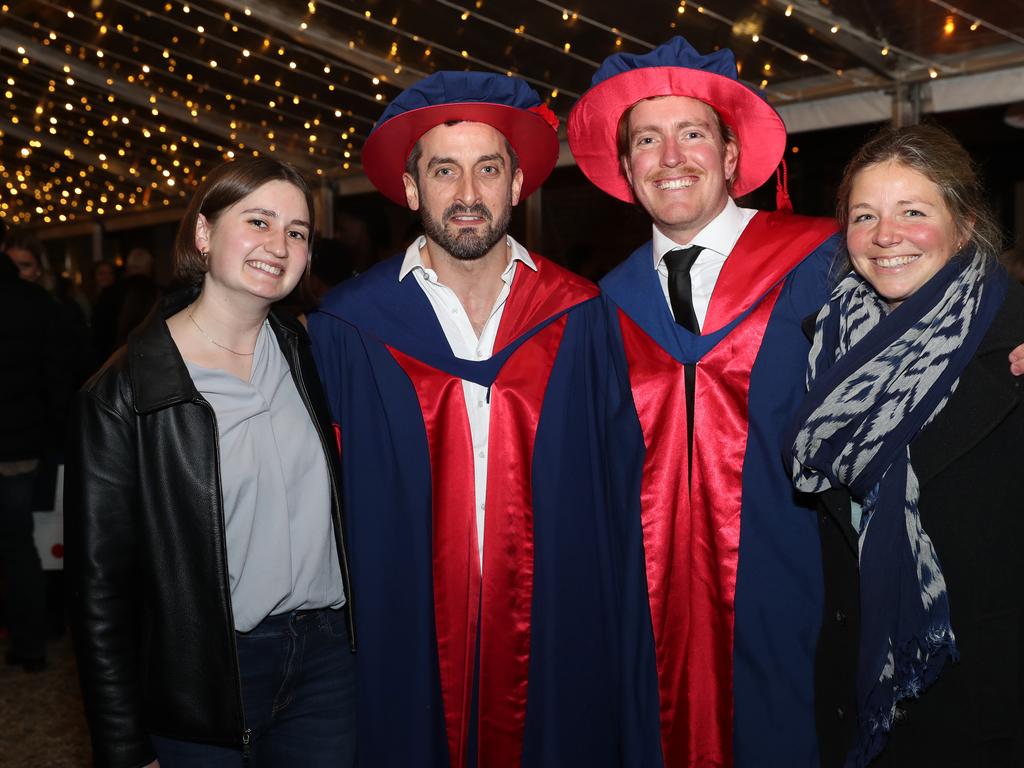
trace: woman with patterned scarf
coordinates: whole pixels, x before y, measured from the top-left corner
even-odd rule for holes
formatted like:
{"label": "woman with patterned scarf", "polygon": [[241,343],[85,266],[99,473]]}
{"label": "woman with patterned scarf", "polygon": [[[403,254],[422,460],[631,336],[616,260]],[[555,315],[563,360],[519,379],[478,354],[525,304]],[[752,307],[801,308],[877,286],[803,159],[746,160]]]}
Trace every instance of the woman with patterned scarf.
{"label": "woman with patterned scarf", "polygon": [[1024,291],[995,262],[1001,236],[967,152],[951,135],[933,125],[883,130],[857,153],[847,168],[839,191],[838,217],[845,234],[850,270],[839,282],[815,323],[807,377],[809,394],[794,423],[789,448],[797,489],[818,494],[827,599],[816,665],[817,722],[823,766],[1024,766],[1024,473],[1024,411],[1019,384],[1006,367],[1007,355],[1024,333]]}

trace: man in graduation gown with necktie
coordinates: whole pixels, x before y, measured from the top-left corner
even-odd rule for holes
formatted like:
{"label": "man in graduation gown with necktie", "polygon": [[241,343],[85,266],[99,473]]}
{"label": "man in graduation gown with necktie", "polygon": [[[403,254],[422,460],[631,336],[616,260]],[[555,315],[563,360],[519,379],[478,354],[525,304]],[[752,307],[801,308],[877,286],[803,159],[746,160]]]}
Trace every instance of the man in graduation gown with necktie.
{"label": "man in graduation gown with necktie", "polygon": [[725,49],[704,57],[679,37],[644,55],[617,54],[606,60],[569,118],[569,142],[580,167],[594,184],[620,200],[638,202],[653,219],[653,237],[602,281],[613,339],[613,364],[627,397],[618,406],[611,444],[619,469],[611,476],[619,501],[635,515],[626,549],[647,573],[638,601],[649,609],[645,623],[626,619],[624,628],[642,628],[623,642],[636,674],[625,677],[636,732],[644,735],[626,750],[643,766],[727,766],[805,768],[818,765],[813,700],[814,651],[822,616],[823,593],[817,523],[813,512],[800,504],[781,458],[782,434],[805,392],[804,375],[809,344],[800,321],[819,310],[827,298],[828,274],[838,243],[833,221],[793,216],[781,183],[779,211],[770,213],[742,208],[734,201],[769,180],[782,160],[787,134],[778,114],[757,94],[738,81],[733,53]]}
{"label": "man in graduation gown with necktie", "polygon": [[604,451],[604,403],[613,368],[608,358],[607,315],[595,286],[523,247],[506,233],[512,207],[544,182],[558,158],[557,120],[528,85],[518,78],[471,72],[440,72],[407,89],[389,106],[363,146],[363,166],[372,183],[390,200],[420,212],[425,233],[404,251],[334,290],[310,319],[310,334],[339,438],[355,605],[359,763],[374,768],[517,768],[521,766],[618,766],[622,764],[621,619],[617,606],[623,592],[635,594],[644,577],[638,567],[629,589],[617,553],[627,534],[626,510],[610,506]]}

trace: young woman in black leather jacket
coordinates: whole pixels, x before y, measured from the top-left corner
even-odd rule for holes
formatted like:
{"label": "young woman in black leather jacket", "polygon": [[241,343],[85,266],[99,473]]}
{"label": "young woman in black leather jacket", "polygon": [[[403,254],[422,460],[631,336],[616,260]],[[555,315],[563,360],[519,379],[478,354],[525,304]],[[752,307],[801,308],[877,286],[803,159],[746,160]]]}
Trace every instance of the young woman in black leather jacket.
{"label": "young woman in black leather jacket", "polygon": [[72,621],[83,692],[97,768],[258,765],[351,766],[354,742],[352,632],[347,604],[351,601],[343,539],[335,441],[302,326],[269,311],[272,303],[288,294],[306,271],[314,225],[310,191],[292,167],[267,158],[246,158],[215,168],[196,191],[175,243],[176,271],[195,287],[168,297],[80,393],[74,405],[66,472],[67,562],[72,591]]}

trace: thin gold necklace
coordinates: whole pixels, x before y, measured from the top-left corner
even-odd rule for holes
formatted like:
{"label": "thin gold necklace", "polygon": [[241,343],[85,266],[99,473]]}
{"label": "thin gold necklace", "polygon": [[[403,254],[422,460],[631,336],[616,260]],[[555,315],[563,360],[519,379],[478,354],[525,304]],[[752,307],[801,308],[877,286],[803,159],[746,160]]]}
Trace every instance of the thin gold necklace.
{"label": "thin gold necklace", "polygon": [[237,356],[253,356],[256,348],[251,352],[239,352],[218,342],[208,335],[193,317],[192,310],[193,305],[191,303],[187,308],[186,313],[192,323],[205,339],[216,346]]}

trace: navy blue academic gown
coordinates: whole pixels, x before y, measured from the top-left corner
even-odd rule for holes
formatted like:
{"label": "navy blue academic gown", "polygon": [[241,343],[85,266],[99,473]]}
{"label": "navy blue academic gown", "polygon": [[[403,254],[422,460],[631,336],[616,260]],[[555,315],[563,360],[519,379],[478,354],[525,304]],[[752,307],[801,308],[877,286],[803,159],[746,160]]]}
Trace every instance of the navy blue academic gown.
{"label": "navy blue academic gown", "polygon": [[[618,470],[612,476],[617,503],[630,510],[634,524],[624,545],[629,567],[646,569],[646,581],[623,601],[628,610],[643,605],[647,617],[625,617],[624,650],[638,672],[625,678],[626,697],[632,704],[627,750],[644,767],[725,766],[806,768],[817,765],[813,693],[814,650],[821,620],[823,594],[819,544],[814,513],[798,501],[779,449],[789,417],[803,398],[808,343],[800,322],[825,304],[828,274],[838,241],[831,222],[787,215],[758,213],[738,241],[717,282],[701,337],[675,324],[653,267],[651,242],[643,246],[603,280],[618,387],[609,390],[628,394],[614,411],[611,431]],[[687,419],[692,411],[692,451]]]}
{"label": "navy blue academic gown", "polygon": [[[411,275],[399,282],[400,256],[384,262],[330,293],[309,322],[315,355],[339,435],[357,639],[359,765],[388,768],[622,765],[620,607],[624,578],[619,551],[628,527],[622,510],[610,507],[604,444],[606,388],[612,384],[606,316],[595,286],[536,255],[537,271],[518,265],[490,361],[465,361],[454,357],[426,296]],[[491,409],[483,573],[477,560],[471,444],[461,378],[488,386]]]}

